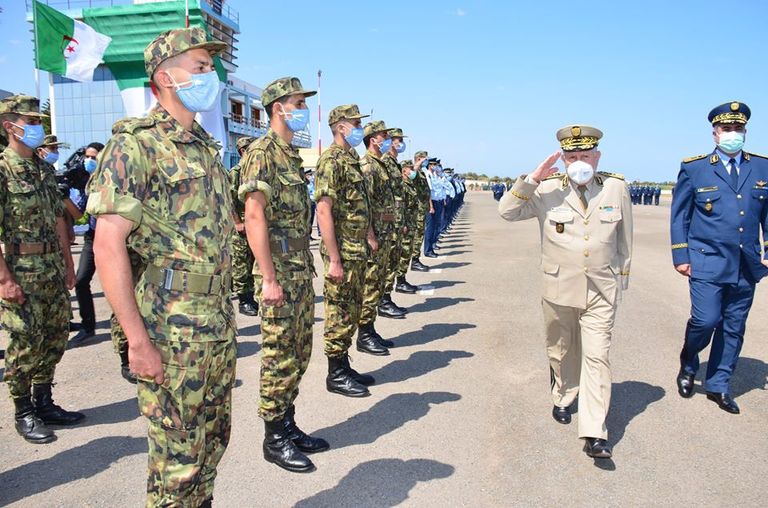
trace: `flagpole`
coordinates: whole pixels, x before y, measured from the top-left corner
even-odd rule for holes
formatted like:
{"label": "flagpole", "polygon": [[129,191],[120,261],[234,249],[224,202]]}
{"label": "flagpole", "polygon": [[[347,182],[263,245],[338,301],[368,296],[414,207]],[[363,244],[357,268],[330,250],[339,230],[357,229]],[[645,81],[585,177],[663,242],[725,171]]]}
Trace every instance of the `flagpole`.
{"label": "flagpole", "polygon": [[189,0],[185,0],[185,27],[188,28],[189,28],[190,24],[189,23]]}
{"label": "flagpole", "polygon": [[36,97],[40,100],[40,79],[38,66],[39,54],[37,27],[36,10],[36,0],[33,0],[33,22],[34,42],[35,56],[34,69],[35,85]]}
{"label": "flagpole", "polygon": [[319,69],[317,74],[318,80],[318,87],[317,91],[318,103],[318,127],[317,131],[318,141],[318,155],[321,155],[322,151],[322,145],[321,130],[322,126],[321,107],[321,101],[320,96],[322,71]]}

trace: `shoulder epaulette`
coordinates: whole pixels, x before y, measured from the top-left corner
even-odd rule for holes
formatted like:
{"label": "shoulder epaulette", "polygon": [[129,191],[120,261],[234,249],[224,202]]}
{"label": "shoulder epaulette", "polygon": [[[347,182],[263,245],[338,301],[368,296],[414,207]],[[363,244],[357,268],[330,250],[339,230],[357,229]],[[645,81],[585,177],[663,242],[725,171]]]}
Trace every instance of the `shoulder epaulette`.
{"label": "shoulder epaulette", "polygon": [[683,160],[683,163],[688,163],[706,158],[710,154],[701,154],[703,155],[699,155],[687,158]]}
{"label": "shoulder epaulette", "polygon": [[124,132],[132,133],[141,128],[146,128],[152,126],[156,122],[150,117],[130,117],[119,120],[113,124],[112,131],[112,135]]}
{"label": "shoulder epaulette", "polygon": [[745,155],[747,155],[765,159],[768,159],[768,155],[765,155],[752,152],[745,152]]}
{"label": "shoulder epaulette", "polygon": [[563,173],[557,172],[544,179],[544,181],[549,180],[555,179],[559,179],[565,176],[567,176]]}
{"label": "shoulder epaulette", "polygon": [[617,179],[621,180],[625,180],[625,176],[623,174],[608,172],[604,172],[600,171],[602,172],[598,172],[598,174],[604,177],[614,178]]}

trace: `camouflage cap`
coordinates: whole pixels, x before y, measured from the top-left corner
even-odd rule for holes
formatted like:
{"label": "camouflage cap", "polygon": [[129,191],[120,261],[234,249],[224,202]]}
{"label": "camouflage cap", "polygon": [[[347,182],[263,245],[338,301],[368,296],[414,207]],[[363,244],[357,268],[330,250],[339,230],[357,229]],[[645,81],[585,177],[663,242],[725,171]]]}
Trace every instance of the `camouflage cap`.
{"label": "camouflage cap", "polygon": [[387,133],[393,129],[391,129],[386,127],[385,122],[378,120],[380,121],[374,121],[367,123],[364,127],[364,137],[369,137],[373,135],[381,132],[385,132]]}
{"label": "camouflage cap", "polygon": [[560,143],[562,151],[588,151],[598,146],[599,141],[603,135],[602,131],[593,127],[584,125],[570,125],[562,128],[557,131],[556,136]]}
{"label": "camouflage cap", "polygon": [[390,137],[394,137],[405,138],[408,137],[404,135],[402,129],[398,128],[392,128],[390,132]]}
{"label": "camouflage cap", "polygon": [[39,112],[39,101],[36,97],[25,95],[13,95],[0,100],[0,114],[15,114],[33,117],[39,117],[41,118],[49,116]]}
{"label": "camouflage cap", "polygon": [[255,138],[251,136],[242,136],[237,140],[236,145],[237,150],[239,151],[244,149],[253,142],[256,138]]}
{"label": "camouflage cap", "polygon": [[402,168],[411,167],[415,166],[414,165],[412,160],[408,159],[401,161],[400,164]]}
{"label": "camouflage cap", "polygon": [[56,135],[48,135],[44,137],[44,140],[41,146],[44,147],[50,147],[54,146],[66,149],[70,148],[69,144],[65,142],[59,141],[58,140]]}
{"label": "camouflage cap", "polygon": [[426,151],[417,151],[414,156],[414,159],[425,158],[429,157],[428,156],[428,152]]}
{"label": "camouflage cap", "polygon": [[229,46],[225,43],[220,41],[209,41],[205,30],[202,26],[169,30],[158,35],[144,50],[144,58],[146,74],[151,78],[158,67],[163,61],[193,49],[206,49],[213,56],[220,54]]}
{"label": "camouflage cap", "polygon": [[330,111],[329,116],[328,124],[332,125],[342,120],[350,120],[366,118],[370,116],[361,114],[357,105],[353,104],[349,104],[336,107]]}
{"label": "camouflage cap", "polygon": [[302,95],[306,97],[316,95],[317,91],[304,90],[299,79],[295,77],[284,77],[276,80],[268,84],[263,90],[261,100],[263,105],[267,106],[279,99],[286,96],[297,95]]}

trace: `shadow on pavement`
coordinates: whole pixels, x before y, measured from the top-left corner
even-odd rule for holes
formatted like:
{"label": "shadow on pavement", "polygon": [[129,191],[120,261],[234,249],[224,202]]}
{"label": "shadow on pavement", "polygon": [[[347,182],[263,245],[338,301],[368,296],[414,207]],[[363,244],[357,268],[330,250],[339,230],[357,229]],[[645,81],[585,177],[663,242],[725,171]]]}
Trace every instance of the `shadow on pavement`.
{"label": "shadow on pavement", "polygon": [[249,357],[257,354],[261,349],[260,343],[255,342],[237,342],[237,359]]}
{"label": "shadow on pavement", "polygon": [[328,507],[355,507],[364,506],[391,507],[399,505],[408,499],[410,490],[420,483],[450,477],[455,471],[454,466],[427,459],[413,459],[405,461],[400,459],[377,459],[357,465],[334,487],[320,492],[295,504],[293,508]]}
{"label": "shadow on pavement", "polygon": [[260,324],[255,324],[239,329],[238,334],[241,337],[247,337],[256,336],[260,334]]}
{"label": "shadow on pavement", "polygon": [[426,284],[420,286],[428,286],[433,289],[437,289],[449,287],[453,287],[453,286],[467,283],[464,281],[453,281],[442,280],[438,281],[433,281]]}
{"label": "shadow on pavement", "polygon": [[[730,382],[731,396],[735,398],[746,394],[754,390],[766,390],[766,380],[768,377],[768,364],[759,359],[743,357],[738,360],[738,363]],[[697,377],[704,378],[706,374],[707,362],[702,362]],[[703,385],[697,385],[697,392],[704,393]]]}
{"label": "shadow on pavement", "polygon": [[455,305],[461,303],[474,301],[474,298],[461,297],[459,298],[435,297],[431,298],[427,298],[424,302],[415,305],[408,308],[408,312],[412,313],[434,311]]}
{"label": "shadow on pavement", "polygon": [[428,413],[432,404],[439,404],[461,400],[460,394],[445,392],[427,392],[422,394],[416,393],[402,393],[394,394],[378,402],[368,410],[357,414],[344,421],[330,427],[312,432],[313,436],[323,437],[330,442],[332,451],[349,446],[373,443],[379,438],[401,427],[408,422],[418,420]]}
{"label": "shadow on pavement", "polygon": [[6,505],[80,479],[89,478],[102,472],[124,457],[147,452],[147,439],[142,437],[112,436],[96,439],[83,445],[63,451],[48,459],[43,459],[26,464],[11,470],[0,473],[0,505]]}
{"label": "shadow on pavement", "polygon": [[439,252],[438,250],[438,255],[443,256],[451,256],[455,255],[464,254],[470,252],[469,250],[456,250],[444,252],[441,249]]}
{"label": "shadow on pavement", "polygon": [[115,402],[92,408],[80,410],[87,416],[84,421],[75,428],[81,428],[99,425],[119,423],[132,421],[141,416],[139,410],[137,399],[135,396],[119,402]]}
{"label": "shadow on pavement", "polygon": [[410,331],[392,339],[396,348],[403,347],[422,345],[438,340],[446,338],[456,334],[460,331],[466,329],[476,328],[476,325],[467,323],[448,324],[446,323],[433,323],[423,326],[421,330]]}
{"label": "shadow on pavement", "polygon": [[393,361],[375,371],[369,373],[376,379],[376,387],[387,383],[403,381],[425,375],[435,370],[441,369],[450,365],[451,361],[461,358],[469,358],[474,356],[474,354],[466,351],[457,351],[418,351],[410,355],[408,359]]}
{"label": "shadow on pavement", "polygon": [[623,437],[627,427],[633,418],[643,413],[649,405],[662,399],[666,391],[661,387],[638,381],[625,381],[612,384],[611,406],[606,423],[609,434],[609,440],[614,446],[620,442]]}
{"label": "shadow on pavement", "polygon": [[470,262],[442,262],[442,263],[430,266],[430,268],[441,269],[457,268],[469,265],[472,263]]}

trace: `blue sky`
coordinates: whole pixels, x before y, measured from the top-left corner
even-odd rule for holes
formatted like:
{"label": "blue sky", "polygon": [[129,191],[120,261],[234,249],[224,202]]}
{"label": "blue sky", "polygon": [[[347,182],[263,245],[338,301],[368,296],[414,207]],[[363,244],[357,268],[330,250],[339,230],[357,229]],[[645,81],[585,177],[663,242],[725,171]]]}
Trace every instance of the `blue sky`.
{"label": "blue sky", "polygon": [[[713,106],[733,100],[745,101],[754,112],[747,133],[747,150],[768,153],[768,66],[768,39],[760,25],[768,16],[768,2],[753,0],[734,2],[695,0],[625,2],[601,0],[580,3],[555,0],[533,2],[503,1],[438,2],[434,1],[345,2],[229,0],[229,5],[240,12],[239,77],[261,86],[278,77],[296,74],[307,87],[315,87],[317,70],[323,69],[322,96],[323,114],[336,105],[353,102],[389,124],[402,127],[410,137],[409,155],[422,148],[442,158],[444,166],[502,176],[515,176],[532,169],[558,146],[554,132],[569,123],[585,123],[603,129],[601,170],[625,173],[628,177],[653,180],[674,180],[682,158],[711,151],[713,144],[706,115]],[[0,54],[0,89],[34,92],[30,28],[24,21],[24,0],[1,0],[0,31],[4,49]],[[313,98],[309,103],[314,117],[318,103]],[[324,145],[331,139],[324,126]]]}

